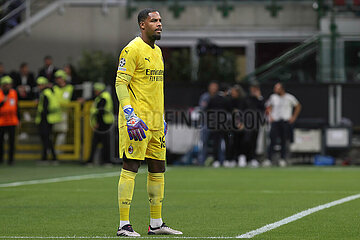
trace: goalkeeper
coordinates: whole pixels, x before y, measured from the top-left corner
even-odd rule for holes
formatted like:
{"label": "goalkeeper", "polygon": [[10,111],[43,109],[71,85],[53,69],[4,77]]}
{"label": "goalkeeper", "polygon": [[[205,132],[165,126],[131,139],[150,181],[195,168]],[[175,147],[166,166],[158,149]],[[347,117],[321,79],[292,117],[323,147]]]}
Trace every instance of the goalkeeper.
{"label": "goalkeeper", "polygon": [[181,234],[183,233],[172,229],[163,223],[161,212],[164,195],[164,178],[166,154],[165,139],[167,128],[164,119],[164,97],[163,90],[164,64],[161,49],[155,44],[155,40],[160,40],[162,28],[160,13],[152,9],[144,9],[138,15],[138,22],[141,32],[140,36],[134,39],[121,51],[115,86],[118,99],[120,103],[119,118],[119,148],[120,158],[123,158],[123,168],[121,172],[118,188],[118,194],[120,218],[120,225],[117,232],[117,236],[141,236],[132,227],[129,221],[129,214],[133,193],[136,175],[141,162],[146,160],[148,167],[147,188],[150,205],[150,223],[148,230],[148,235],[163,234]]}

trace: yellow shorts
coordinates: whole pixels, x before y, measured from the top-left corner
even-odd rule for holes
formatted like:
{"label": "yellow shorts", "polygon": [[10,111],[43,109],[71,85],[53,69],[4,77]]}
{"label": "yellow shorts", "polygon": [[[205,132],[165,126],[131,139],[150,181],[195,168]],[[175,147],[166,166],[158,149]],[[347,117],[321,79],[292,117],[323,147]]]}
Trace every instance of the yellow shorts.
{"label": "yellow shorts", "polygon": [[126,126],[119,128],[119,157],[122,158],[124,153],[128,159],[144,160],[145,158],[149,158],[157,160],[161,160],[166,161],[166,148],[164,130],[151,130],[145,131],[146,138],[141,141],[130,140],[127,130]]}

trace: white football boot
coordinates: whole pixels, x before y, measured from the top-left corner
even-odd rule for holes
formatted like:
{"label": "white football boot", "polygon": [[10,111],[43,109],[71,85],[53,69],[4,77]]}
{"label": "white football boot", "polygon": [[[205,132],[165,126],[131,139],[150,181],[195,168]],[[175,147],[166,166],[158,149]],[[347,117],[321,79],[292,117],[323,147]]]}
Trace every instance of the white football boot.
{"label": "white football boot", "polygon": [[148,231],[148,235],[179,235],[184,234],[180,231],[179,231],[172,229],[163,223],[161,226],[162,227],[153,228],[149,225]]}

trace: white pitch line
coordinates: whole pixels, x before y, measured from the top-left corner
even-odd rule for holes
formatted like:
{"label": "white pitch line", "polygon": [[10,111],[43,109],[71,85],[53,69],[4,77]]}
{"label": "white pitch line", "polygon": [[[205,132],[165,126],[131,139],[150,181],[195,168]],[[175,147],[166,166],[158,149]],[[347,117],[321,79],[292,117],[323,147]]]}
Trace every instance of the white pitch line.
{"label": "white pitch line", "polygon": [[356,194],[356,195],[349,196],[341,199],[312,208],[308,209],[291,216],[276,222],[269,224],[257,229],[238,236],[236,237],[239,238],[251,238],[259,234],[261,234],[279,227],[302,218],[313,213],[320,211],[324,209],[332,207],[341,204],[360,198],[360,194]]}
{"label": "white pitch line", "polygon": [[[35,236],[0,236],[0,239],[119,239],[119,237],[103,236],[51,236],[47,237]],[[159,239],[157,238],[164,239],[233,239],[237,237],[189,237],[183,236],[185,237],[167,236],[159,236],[155,237],[153,236],[151,237],[137,237],[136,239],[140,238],[141,239]]]}
{"label": "white pitch line", "polygon": [[70,176],[54,178],[46,179],[33,180],[25,181],[15,182],[0,184],[0,188],[13,187],[27,185],[41,184],[50,183],[64,182],[69,181],[82,180],[86,179],[103,178],[107,177],[120,176],[120,170],[116,172],[103,173],[91,174],[74,176]]}

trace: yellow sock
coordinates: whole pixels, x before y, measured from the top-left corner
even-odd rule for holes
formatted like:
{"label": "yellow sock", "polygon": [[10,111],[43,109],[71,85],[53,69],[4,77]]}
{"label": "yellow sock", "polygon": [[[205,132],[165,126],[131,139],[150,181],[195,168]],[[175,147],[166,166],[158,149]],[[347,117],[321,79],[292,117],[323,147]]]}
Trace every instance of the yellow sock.
{"label": "yellow sock", "polygon": [[129,217],[130,207],[133,195],[136,173],[122,169],[119,181],[118,188],[118,199],[119,203],[120,221],[129,221]]}
{"label": "yellow sock", "polygon": [[149,171],[147,181],[147,189],[149,197],[150,207],[150,218],[155,219],[160,219],[161,217],[162,202],[164,197],[164,173],[150,173]]}

